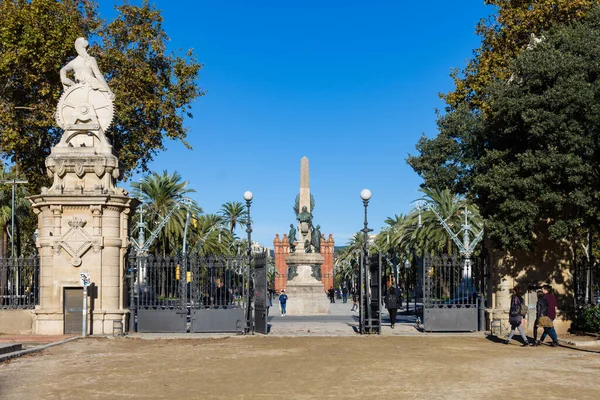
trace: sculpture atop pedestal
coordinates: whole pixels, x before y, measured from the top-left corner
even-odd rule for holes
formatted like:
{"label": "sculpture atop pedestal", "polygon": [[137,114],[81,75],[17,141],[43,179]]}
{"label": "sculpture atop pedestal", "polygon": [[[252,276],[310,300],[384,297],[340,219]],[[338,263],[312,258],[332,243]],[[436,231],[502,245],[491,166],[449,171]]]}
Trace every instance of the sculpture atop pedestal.
{"label": "sculpture atop pedestal", "polygon": [[[314,199],[310,192],[308,158],[302,157],[301,165],[300,192],[296,199],[294,210],[296,214],[298,223],[299,240],[295,243],[290,239],[290,250],[295,250],[286,257],[286,262],[288,266],[288,272],[287,293],[290,299],[287,310],[288,315],[328,314],[330,307],[321,282],[320,269],[324,261],[323,256],[319,253],[321,236],[319,226],[316,230],[312,224],[313,219]],[[290,235],[294,232],[290,229]]]}
{"label": "sculpture atop pedestal", "polygon": [[[64,91],[58,103],[55,121],[64,131],[59,143],[51,149],[51,153],[46,160],[47,174],[54,179],[51,188],[43,187],[41,195],[30,197],[33,209],[38,215],[38,238],[36,244],[40,254],[40,306],[34,320],[34,334],[62,334],[67,332],[69,325],[64,308],[67,290],[80,288],[80,271],[87,270],[93,281],[89,293],[93,307],[89,333],[111,334],[114,320],[124,323],[128,312],[123,305],[124,262],[128,243],[129,216],[137,204],[137,200],[127,197],[126,190],[115,187],[121,173],[116,155],[105,134],[113,119],[113,102],[114,96],[99,70],[95,59],[86,53],[87,40],[79,37],[74,44],[78,56],[61,69],[60,73]],[[69,72],[74,74],[72,81],[68,76]]]}
{"label": "sculpture atop pedestal", "polygon": [[[113,103],[114,95],[99,71],[96,60],[87,54],[86,48],[88,44],[84,38],[78,38],[74,43],[78,56],[61,69],[60,73],[64,91],[59,100],[55,115],[57,123],[64,131],[59,143],[51,149],[51,155],[45,160],[49,176],[53,177],[53,185],[48,189],[42,189],[43,194],[81,193],[114,194],[118,192],[115,183],[120,174],[118,160],[105,134],[112,122],[114,111]],[[67,74],[72,71],[75,81],[71,80]]]}

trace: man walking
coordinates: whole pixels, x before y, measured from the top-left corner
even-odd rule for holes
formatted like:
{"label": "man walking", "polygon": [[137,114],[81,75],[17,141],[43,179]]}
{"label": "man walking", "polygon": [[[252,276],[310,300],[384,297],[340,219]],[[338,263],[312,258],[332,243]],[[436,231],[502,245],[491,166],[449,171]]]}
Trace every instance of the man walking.
{"label": "man walking", "polygon": [[342,291],[342,297],[343,303],[347,303],[348,295],[348,288],[345,286],[343,286]]}
{"label": "man walking", "polygon": [[332,285],[328,291],[328,295],[330,300],[330,303],[335,303],[335,290]]}
{"label": "man walking", "polygon": [[[542,285],[542,291],[544,295],[544,299],[547,305],[547,311],[546,315],[551,319],[552,323],[556,317],[556,313],[557,301],[556,297],[550,292],[551,289],[549,285]],[[559,345],[557,335],[554,326],[553,326],[548,329],[545,329],[540,339],[540,345],[544,340],[548,333],[552,339],[551,347],[555,347]]]}
{"label": "man walking", "polygon": [[357,292],[353,287],[352,292],[352,297],[353,305],[351,311],[357,311],[358,309],[358,303],[359,299],[358,298],[358,294]]}
{"label": "man walking", "polygon": [[285,293],[285,291],[286,290],[282,289],[280,294],[279,299],[281,310],[281,316],[285,316],[286,314],[286,305],[288,297]]}

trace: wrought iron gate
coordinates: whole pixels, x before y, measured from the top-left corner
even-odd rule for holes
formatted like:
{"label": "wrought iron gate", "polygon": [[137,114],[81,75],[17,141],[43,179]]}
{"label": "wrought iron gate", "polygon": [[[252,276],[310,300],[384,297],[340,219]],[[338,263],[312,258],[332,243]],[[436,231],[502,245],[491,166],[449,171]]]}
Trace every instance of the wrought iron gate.
{"label": "wrought iron gate", "polygon": [[478,331],[480,314],[479,309],[484,309],[479,290],[480,280],[475,272],[484,267],[480,260],[466,260],[457,256],[430,256],[426,255],[424,259],[423,278],[423,322],[425,331]]}
{"label": "wrought iron gate", "polygon": [[[361,295],[360,302],[361,306],[359,312],[360,325],[358,330],[362,334],[381,334],[381,303],[382,299],[381,280],[381,254],[371,255],[367,266],[361,261],[360,291]],[[364,260],[363,256],[360,260]]]}
{"label": "wrought iron gate", "polygon": [[203,257],[196,255],[177,257],[132,256],[129,258],[130,296],[129,303],[132,316],[129,330],[140,332],[243,332],[246,325],[247,296],[248,292],[248,269],[247,258],[243,256],[215,257]]}

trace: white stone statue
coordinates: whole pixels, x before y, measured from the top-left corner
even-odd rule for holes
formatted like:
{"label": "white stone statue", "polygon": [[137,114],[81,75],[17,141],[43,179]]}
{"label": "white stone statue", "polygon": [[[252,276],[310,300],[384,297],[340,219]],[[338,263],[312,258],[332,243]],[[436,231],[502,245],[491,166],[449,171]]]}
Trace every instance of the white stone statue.
{"label": "white stone statue", "polygon": [[[78,56],[60,70],[60,77],[65,91],[76,83],[90,86],[95,90],[103,91],[108,93],[110,99],[114,101],[114,96],[100,71],[95,58],[90,56],[87,52],[88,42],[84,37],[78,37],[75,42],[75,46]],[[66,76],[69,71],[74,71],[75,83]]]}
{"label": "white stone statue", "polygon": [[[64,91],[59,101],[56,114],[57,124],[66,131],[58,147],[81,147],[110,146],[104,134],[111,124],[114,113],[113,102],[114,96],[98,67],[96,60],[87,53],[88,41],[80,36],[75,42],[75,46],[78,56],[72,60],[59,71]],[[69,72],[73,72],[74,81],[68,77]],[[93,135],[97,138],[97,142],[91,139]]]}

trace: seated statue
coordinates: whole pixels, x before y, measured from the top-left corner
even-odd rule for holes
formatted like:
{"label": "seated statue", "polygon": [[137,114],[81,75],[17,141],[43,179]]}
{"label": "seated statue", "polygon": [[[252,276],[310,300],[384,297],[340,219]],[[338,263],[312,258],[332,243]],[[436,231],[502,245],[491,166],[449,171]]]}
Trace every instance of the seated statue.
{"label": "seated statue", "polygon": [[[110,89],[98,67],[96,60],[87,53],[88,41],[82,37],[78,37],[75,42],[75,48],[78,54],[76,58],[72,60],[60,70],[60,78],[65,90],[77,83],[91,86],[92,89],[107,92],[109,98],[114,99],[114,95]],[[73,71],[75,82],[66,76],[69,71]]]}

